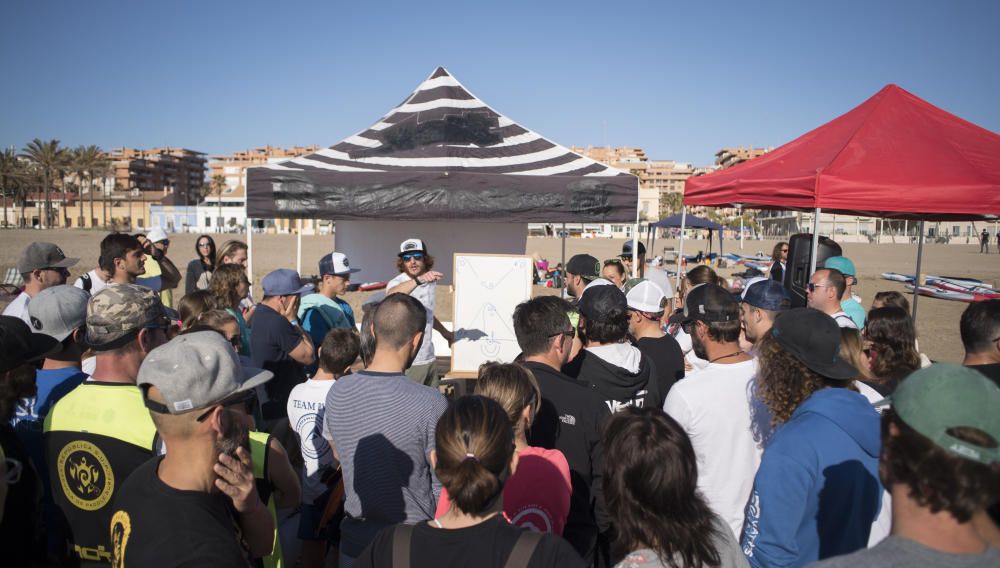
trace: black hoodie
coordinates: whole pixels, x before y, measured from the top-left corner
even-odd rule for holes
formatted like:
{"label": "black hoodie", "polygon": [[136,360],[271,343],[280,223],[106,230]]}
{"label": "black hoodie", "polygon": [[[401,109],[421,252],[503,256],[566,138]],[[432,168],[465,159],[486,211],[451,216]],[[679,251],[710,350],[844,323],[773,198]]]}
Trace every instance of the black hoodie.
{"label": "black hoodie", "polygon": [[591,385],[613,414],[629,406],[642,407],[662,408],[666,394],[661,392],[659,381],[652,379],[657,376],[655,366],[651,358],[634,347],[640,359],[638,371],[634,373],[626,369],[610,363],[586,349],[580,351],[577,357],[564,368],[565,373]]}

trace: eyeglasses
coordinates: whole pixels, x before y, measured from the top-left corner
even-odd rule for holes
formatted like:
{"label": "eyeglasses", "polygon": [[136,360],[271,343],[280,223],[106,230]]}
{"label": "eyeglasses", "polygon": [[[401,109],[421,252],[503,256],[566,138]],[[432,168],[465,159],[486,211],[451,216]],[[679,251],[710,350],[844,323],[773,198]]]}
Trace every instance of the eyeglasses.
{"label": "eyeglasses", "polygon": [[169,239],[165,239],[163,240],[153,244],[161,244],[164,246],[168,246],[170,245],[170,241]]}
{"label": "eyeglasses", "polygon": [[575,336],[575,330],[570,329],[572,330],[565,330],[558,333],[549,335],[548,338],[552,338],[560,336],[564,336],[569,337],[571,338]]}
{"label": "eyeglasses", "polygon": [[48,271],[53,271],[58,273],[61,275],[69,275],[70,273],[68,269],[63,267],[46,267],[39,270]]}
{"label": "eyeglasses", "polygon": [[423,260],[425,255],[422,253],[407,253],[402,255],[403,262],[407,262],[411,260]]}
{"label": "eyeglasses", "polygon": [[201,243],[199,243],[198,246],[200,248],[211,248],[211,243],[205,242]]}
{"label": "eyeglasses", "polygon": [[816,288],[828,288],[831,286],[818,284],[809,283],[807,286],[807,290],[810,292],[814,292]]}

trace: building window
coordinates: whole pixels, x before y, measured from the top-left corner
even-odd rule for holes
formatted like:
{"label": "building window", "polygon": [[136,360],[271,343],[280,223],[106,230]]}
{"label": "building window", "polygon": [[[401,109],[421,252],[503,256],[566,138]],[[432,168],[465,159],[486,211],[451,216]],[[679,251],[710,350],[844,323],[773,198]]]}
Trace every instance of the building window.
{"label": "building window", "polygon": [[212,226],[210,217],[206,217],[205,220],[205,225],[206,227],[210,227]]}

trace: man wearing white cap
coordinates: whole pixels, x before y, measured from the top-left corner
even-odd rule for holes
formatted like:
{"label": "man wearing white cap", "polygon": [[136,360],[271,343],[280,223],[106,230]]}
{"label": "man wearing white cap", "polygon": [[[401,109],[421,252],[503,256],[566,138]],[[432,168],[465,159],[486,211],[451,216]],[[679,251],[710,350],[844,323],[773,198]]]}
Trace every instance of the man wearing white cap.
{"label": "man wearing white cap", "polygon": [[349,260],[343,253],[333,252],[321,258],[318,265],[320,278],[316,288],[316,292],[302,297],[298,311],[298,318],[302,324],[302,329],[308,332],[317,350],[330,330],[340,328],[355,329],[355,320],[353,311],[349,304],[338,296],[346,293],[350,283],[351,274],[359,272],[359,269],[350,267]]}
{"label": "man wearing white cap", "polygon": [[666,297],[662,289],[656,283],[643,279],[631,279],[625,283],[625,287],[629,318],[629,331],[636,347],[653,360],[660,385],[661,395],[666,396],[673,384],[684,377],[684,358],[682,350],[675,339],[663,331],[660,324],[663,315]]}
{"label": "man wearing white cap", "polygon": [[421,239],[411,238],[401,243],[397,261],[397,268],[400,274],[388,282],[386,294],[401,293],[411,295],[423,304],[427,313],[427,323],[421,346],[411,366],[404,372],[410,379],[418,383],[436,388],[440,379],[437,369],[432,338],[432,330],[437,330],[449,343],[453,343],[453,336],[434,315],[436,287],[436,282],[442,278],[443,273],[432,271],[434,260]]}
{"label": "man wearing white cap", "polygon": [[170,242],[166,233],[161,227],[153,227],[145,237],[139,236],[147,255],[146,266],[146,271],[142,278],[137,279],[136,283],[152,288],[160,293],[161,302],[168,307],[172,307],[172,289],[177,287],[181,279],[180,271],[166,255],[169,248]]}

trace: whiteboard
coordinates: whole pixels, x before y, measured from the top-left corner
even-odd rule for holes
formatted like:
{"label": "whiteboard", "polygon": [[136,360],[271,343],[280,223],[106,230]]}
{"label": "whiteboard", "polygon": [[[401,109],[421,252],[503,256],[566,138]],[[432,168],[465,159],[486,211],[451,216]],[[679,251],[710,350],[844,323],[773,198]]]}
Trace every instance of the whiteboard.
{"label": "whiteboard", "polygon": [[512,319],[515,306],[531,298],[532,280],[531,276],[532,262],[530,256],[455,253],[453,265],[455,290],[454,294],[453,327],[455,335],[452,351],[451,372],[455,374],[476,376],[480,365],[488,361],[511,362],[520,352],[514,332]]}

